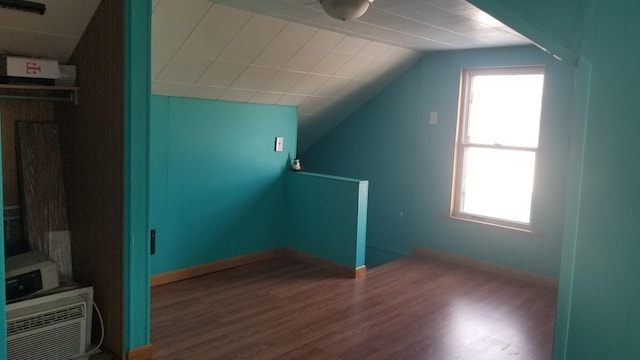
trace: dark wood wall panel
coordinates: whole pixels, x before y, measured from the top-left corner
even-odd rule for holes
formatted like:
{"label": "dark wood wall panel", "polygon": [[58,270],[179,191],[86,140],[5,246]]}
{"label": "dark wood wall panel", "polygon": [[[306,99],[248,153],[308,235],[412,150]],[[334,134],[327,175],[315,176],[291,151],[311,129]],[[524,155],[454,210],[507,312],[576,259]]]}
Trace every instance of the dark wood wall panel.
{"label": "dark wood wall panel", "polygon": [[59,122],[69,222],[71,232],[74,278],[82,283],[94,286],[96,301],[102,312],[105,324],[105,334],[104,347],[123,358],[124,298],[124,142],[123,136],[124,116],[124,0],[110,0],[102,2],[68,63],[77,65],[77,83],[80,88],[79,105],[56,104],[56,117]]}
{"label": "dark wood wall panel", "polygon": [[5,256],[12,256],[28,250],[27,240],[23,235],[23,230],[20,206],[15,140],[15,123],[21,121],[55,121],[54,105],[51,101],[1,100],[0,105],[0,117],[2,125],[2,148],[3,204],[5,208],[4,235]]}
{"label": "dark wood wall panel", "polygon": [[39,250],[46,254],[58,264],[62,280],[72,280],[72,273],[69,258],[69,237],[65,235],[62,242],[56,242],[51,235],[55,232],[67,234],[68,226],[62,170],[62,165],[57,122],[17,122],[17,138],[18,176],[20,188],[23,219],[30,248]]}
{"label": "dark wood wall panel", "polygon": [[15,142],[15,123],[19,121],[51,121],[55,120],[54,103],[47,101],[4,100],[0,104],[0,117],[2,121],[2,159],[3,193],[4,206],[15,206],[20,205],[19,194],[16,159]]}

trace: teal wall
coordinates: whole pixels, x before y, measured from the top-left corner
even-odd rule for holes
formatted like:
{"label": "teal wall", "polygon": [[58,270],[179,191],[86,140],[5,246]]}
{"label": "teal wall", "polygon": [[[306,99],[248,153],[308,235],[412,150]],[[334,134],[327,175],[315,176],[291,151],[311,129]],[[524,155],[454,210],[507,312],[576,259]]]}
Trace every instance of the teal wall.
{"label": "teal wall", "polygon": [[[156,274],[282,246],[285,216],[284,173],[295,154],[297,127],[296,111],[294,107],[237,103],[197,99],[152,96],[151,144],[151,227],[157,230],[156,254],[151,257],[151,273]],[[276,136],[284,137],[284,152],[274,152],[274,146]]]}
{"label": "teal wall", "polygon": [[640,262],[640,179],[640,143],[637,136],[640,131],[640,91],[637,85],[640,81],[637,67],[640,62],[640,40],[637,35],[639,31],[640,5],[637,1],[619,1],[615,2],[587,1],[585,22],[586,26],[581,57],[591,64],[588,98],[582,105],[586,110],[586,129],[584,141],[584,158],[574,263],[573,270],[568,263],[565,271],[573,273],[566,355],[567,359],[594,359],[601,358],[634,359],[640,358]]}
{"label": "teal wall", "polygon": [[125,355],[128,350],[150,344],[150,302],[148,225],[149,205],[148,191],[149,187],[149,132],[150,82],[150,54],[151,6],[150,1],[140,1],[126,0],[125,5],[125,83],[124,152],[125,156],[124,243],[124,315],[123,343]]}
{"label": "teal wall", "polygon": [[[373,266],[411,252],[414,244],[555,277],[558,275],[563,224],[565,169],[567,165],[568,145],[571,129],[571,103],[575,70],[534,47],[515,47],[494,49],[431,53],[419,63],[301,156],[308,170],[344,176],[363,178],[370,180],[369,219],[367,246],[367,266]],[[532,234],[450,219],[449,214],[460,69],[466,67],[537,65],[544,64],[546,74],[534,203],[532,215]],[[429,113],[433,111],[439,112],[439,124],[429,125]]]}
{"label": "teal wall", "polygon": [[[5,275],[5,270],[4,261],[5,257],[4,250],[4,220],[0,226],[0,239],[2,246],[0,246],[0,259],[2,259],[2,266],[0,266],[0,273],[2,279]],[[0,359],[6,359],[6,346],[7,330],[6,326],[0,326]],[[0,324],[6,324],[6,301],[0,301]],[[6,299],[5,287],[1,287],[0,292],[0,299]],[[4,219],[3,206],[0,210],[0,218]],[[0,204],[4,204],[3,199],[3,195],[0,191]],[[2,184],[2,173],[0,170],[0,188]],[[1,145],[0,148],[0,169],[2,169],[1,162]],[[2,120],[0,117],[0,121]]]}
{"label": "teal wall", "polygon": [[[640,161],[640,149],[637,134],[640,130],[639,74],[636,67],[640,62],[640,39],[637,35],[639,30],[640,3],[633,1],[572,0],[568,1],[542,0],[528,6],[523,3],[509,0],[470,0],[487,11],[502,14],[501,19],[528,36],[528,23],[533,31],[549,35],[539,39],[541,45],[548,48],[558,47],[558,39],[570,36],[580,40],[572,53],[578,66],[575,109],[575,120],[570,180],[571,190],[567,198],[568,226],[565,230],[553,359],[640,359],[640,261],[640,223],[637,218],[640,213],[640,170],[637,165]],[[577,15],[580,19],[573,33],[561,34],[553,26]],[[550,9],[546,16],[536,18],[529,13],[531,5]]]}
{"label": "teal wall", "polygon": [[368,182],[359,180],[308,173],[297,173],[289,172],[286,177],[287,237],[287,247],[301,252],[323,258],[353,268],[364,265],[365,259]]}
{"label": "teal wall", "polygon": [[420,68],[414,67],[313,146],[301,156],[302,164],[308,171],[369,180],[368,219],[367,223],[366,264],[370,267],[412,253],[411,230],[413,187],[416,170],[415,153],[417,146],[415,133],[419,122],[417,115],[419,110]]}
{"label": "teal wall", "polygon": [[[534,47],[516,47],[499,49],[436,53],[425,57],[421,65],[423,85],[420,95],[423,99],[420,124],[416,130],[420,140],[417,150],[416,162],[420,161],[424,165],[417,168],[415,190],[414,219],[421,219],[413,223],[413,240],[414,244],[557,278],[559,271],[563,229],[566,171],[572,122],[571,111],[574,80],[574,68],[560,62]],[[545,64],[545,79],[542,108],[540,134],[531,220],[532,233],[521,232],[452,219],[448,217],[450,211],[460,72],[460,68]],[[438,111],[440,120],[438,126],[429,125],[426,119],[430,111]]]}

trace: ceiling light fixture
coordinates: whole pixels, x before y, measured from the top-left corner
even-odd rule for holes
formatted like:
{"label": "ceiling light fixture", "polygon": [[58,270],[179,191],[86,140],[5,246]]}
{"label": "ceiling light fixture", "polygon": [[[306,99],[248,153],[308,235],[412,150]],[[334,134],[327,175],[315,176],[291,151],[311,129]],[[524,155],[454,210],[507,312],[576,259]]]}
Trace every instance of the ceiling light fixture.
{"label": "ceiling light fixture", "polygon": [[374,0],[319,0],[319,1],[326,13],[332,17],[343,21],[356,19],[364,14]]}
{"label": "ceiling light fixture", "polygon": [[0,0],[0,8],[4,8],[14,10],[34,13],[42,15],[46,12],[46,6],[45,4],[22,0]]}

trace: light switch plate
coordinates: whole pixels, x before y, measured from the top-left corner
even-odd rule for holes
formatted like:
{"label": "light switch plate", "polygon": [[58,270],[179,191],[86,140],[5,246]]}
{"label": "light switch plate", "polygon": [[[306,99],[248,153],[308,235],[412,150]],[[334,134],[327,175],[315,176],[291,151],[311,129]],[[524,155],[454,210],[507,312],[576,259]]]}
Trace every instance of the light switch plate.
{"label": "light switch plate", "polygon": [[283,150],[284,145],[284,141],[283,137],[276,137],[275,144],[275,151],[278,152],[282,152]]}
{"label": "light switch plate", "polygon": [[438,112],[434,112],[436,111],[430,113],[430,119],[429,124],[432,125],[437,125],[438,121]]}

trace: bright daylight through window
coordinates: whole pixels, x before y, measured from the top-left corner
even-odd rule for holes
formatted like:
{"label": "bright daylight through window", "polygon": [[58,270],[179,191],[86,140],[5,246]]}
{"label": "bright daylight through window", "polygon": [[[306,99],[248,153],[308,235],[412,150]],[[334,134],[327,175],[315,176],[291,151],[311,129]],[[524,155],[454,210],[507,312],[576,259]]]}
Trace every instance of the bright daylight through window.
{"label": "bright daylight through window", "polygon": [[498,225],[524,229],[530,229],[531,209],[536,157],[538,146],[544,74],[544,67],[516,67],[512,68],[497,68],[467,69],[462,71],[454,184],[452,207],[452,216]]}

